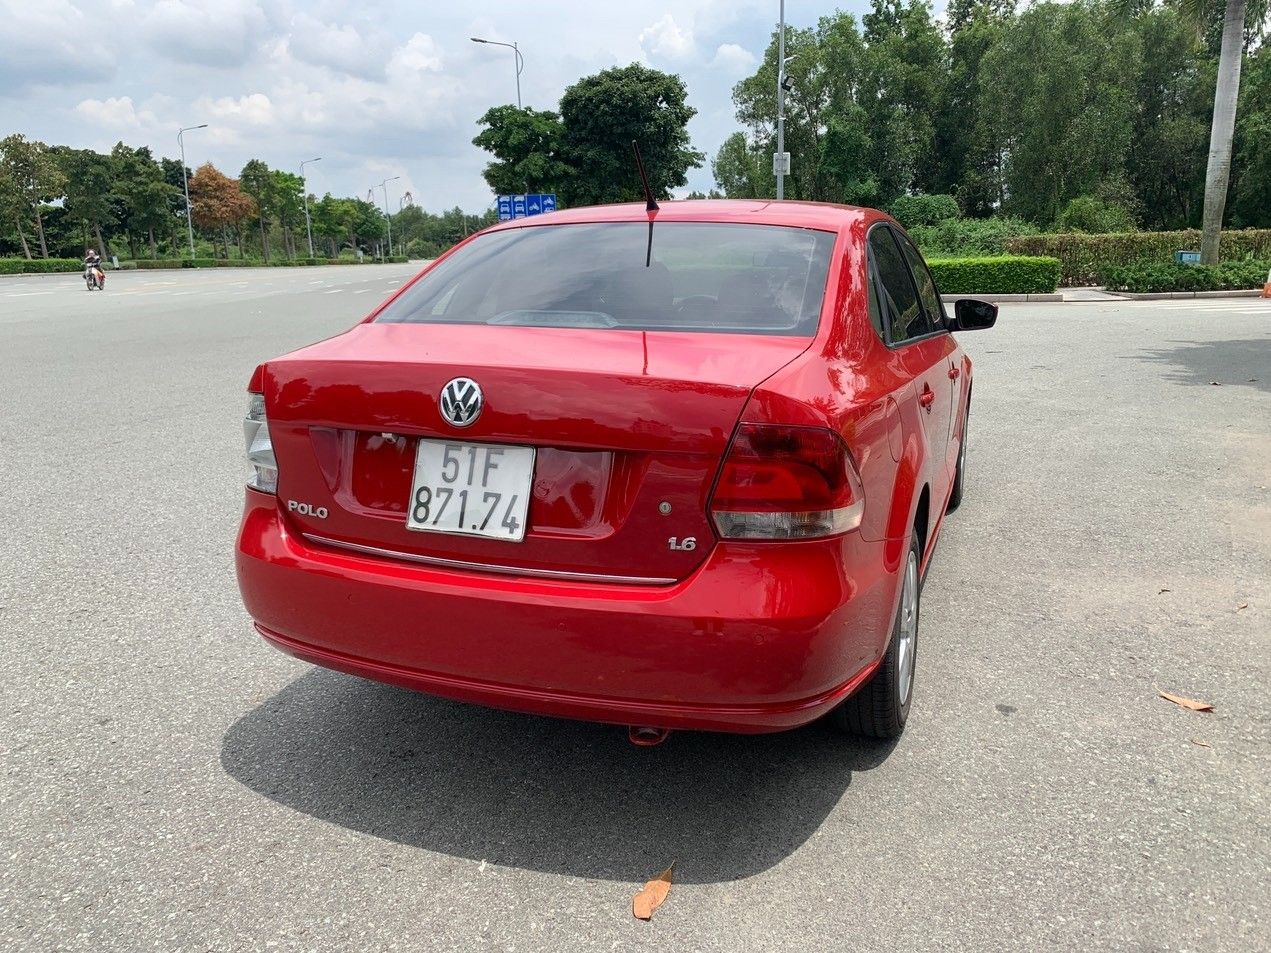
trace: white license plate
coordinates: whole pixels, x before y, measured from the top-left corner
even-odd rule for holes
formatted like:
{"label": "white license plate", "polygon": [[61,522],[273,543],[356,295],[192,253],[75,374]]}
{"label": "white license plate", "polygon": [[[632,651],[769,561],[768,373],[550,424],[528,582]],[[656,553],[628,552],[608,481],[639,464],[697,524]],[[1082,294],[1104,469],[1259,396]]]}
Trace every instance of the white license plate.
{"label": "white license plate", "polygon": [[409,530],[484,537],[519,542],[524,540],[535,458],[535,448],[429,440],[420,440],[418,444],[406,525]]}

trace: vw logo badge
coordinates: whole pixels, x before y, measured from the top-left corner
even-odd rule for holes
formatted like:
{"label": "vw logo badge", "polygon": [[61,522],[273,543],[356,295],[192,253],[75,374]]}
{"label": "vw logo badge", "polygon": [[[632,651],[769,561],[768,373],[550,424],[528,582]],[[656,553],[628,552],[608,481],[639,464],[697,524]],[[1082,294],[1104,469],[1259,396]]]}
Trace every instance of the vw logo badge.
{"label": "vw logo badge", "polygon": [[483,408],[483,395],[480,387],[474,380],[464,377],[452,379],[442,390],[440,397],[440,411],[443,418],[455,428],[464,428],[470,426],[479,416]]}

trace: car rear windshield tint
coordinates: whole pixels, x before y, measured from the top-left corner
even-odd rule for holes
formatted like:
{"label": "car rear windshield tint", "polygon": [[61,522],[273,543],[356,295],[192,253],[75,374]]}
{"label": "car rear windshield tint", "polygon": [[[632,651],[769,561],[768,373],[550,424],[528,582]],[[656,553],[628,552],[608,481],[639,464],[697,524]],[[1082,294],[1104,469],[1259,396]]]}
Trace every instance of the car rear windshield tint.
{"label": "car rear windshield tint", "polygon": [[377,317],[380,322],[469,324],[741,333],[810,336],[816,331],[835,235],[822,231],[765,225],[662,222],[651,228],[643,222],[536,226],[485,234],[461,249],[416,283]]}

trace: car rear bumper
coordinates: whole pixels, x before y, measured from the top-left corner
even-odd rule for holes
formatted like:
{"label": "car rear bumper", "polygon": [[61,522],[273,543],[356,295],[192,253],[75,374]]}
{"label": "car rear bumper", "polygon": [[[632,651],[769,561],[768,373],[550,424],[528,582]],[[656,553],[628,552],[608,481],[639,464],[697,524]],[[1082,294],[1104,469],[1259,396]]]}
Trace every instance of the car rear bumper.
{"label": "car rear bumper", "polygon": [[237,571],[244,602],[261,633],[278,648],[318,665],[463,701],[528,712],[596,721],[686,729],[762,732],[798,727],[825,714],[867,680],[885,648],[895,602],[896,567],[884,566],[884,545],[864,542],[854,534],[835,540],[775,546],[720,544],[694,574],[672,586],[656,587],[530,579],[422,566],[315,545],[292,531],[273,497],[249,490],[237,551]]}

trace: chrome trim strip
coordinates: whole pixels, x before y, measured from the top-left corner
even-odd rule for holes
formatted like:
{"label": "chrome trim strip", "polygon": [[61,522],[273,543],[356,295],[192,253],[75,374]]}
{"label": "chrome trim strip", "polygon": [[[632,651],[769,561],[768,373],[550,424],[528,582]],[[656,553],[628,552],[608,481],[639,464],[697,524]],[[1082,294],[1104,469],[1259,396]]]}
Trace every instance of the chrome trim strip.
{"label": "chrome trim strip", "polygon": [[302,533],[303,538],[310,542],[369,555],[403,560],[416,563],[450,569],[459,569],[508,575],[576,582],[595,582],[638,585],[670,585],[679,581],[672,578],[612,575],[561,571],[539,570],[488,564],[419,555],[336,540],[312,534]]}

